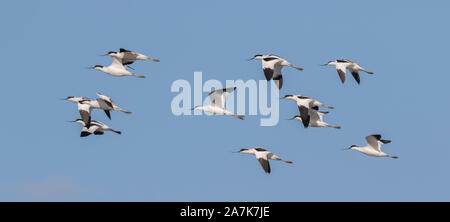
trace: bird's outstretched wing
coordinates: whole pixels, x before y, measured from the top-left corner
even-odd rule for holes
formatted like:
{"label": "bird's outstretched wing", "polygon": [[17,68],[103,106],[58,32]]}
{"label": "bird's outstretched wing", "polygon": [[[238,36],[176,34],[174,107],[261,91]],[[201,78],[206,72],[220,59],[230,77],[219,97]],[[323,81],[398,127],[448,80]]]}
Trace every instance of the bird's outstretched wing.
{"label": "bird's outstretched wing", "polygon": [[260,164],[266,173],[270,173],[271,171],[269,162],[267,158],[267,152],[256,152],[256,154],[255,155]]}
{"label": "bird's outstretched wing", "polygon": [[112,67],[118,69],[125,69],[125,67],[122,61],[122,59],[115,57],[111,56],[112,60],[111,68]]}
{"label": "bird's outstretched wing", "polygon": [[[281,60],[278,57],[274,56],[269,56],[262,59],[262,67],[267,81],[269,81],[274,75],[276,67],[275,68],[276,64]],[[280,74],[281,76],[281,73]]]}
{"label": "bird's outstretched wing", "polygon": [[359,74],[357,70],[352,70],[351,73],[354,78],[359,85],[360,83],[360,78]]}
{"label": "bird's outstretched wing", "polygon": [[309,125],[310,119],[309,109],[310,111],[311,104],[313,100],[308,97],[297,96],[297,104],[302,121],[303,124],[306,129]]}
{"label": "bird's outstretched wing", "polygon": [[277,64],[275,64],[274,68],[273,79],[279,90],[280,88],[281,90],[283,83],[283,79],[281,71],[282,67],[281,65]]}
{"label": "bird's outstretched wing", "polygon": [[346,69],[348,65],[347,63],[339,63],[336,65],[336,69],[340,78],[342,83],[346,82],[345,81]]}
{"label": "bird's outstretched wing", "polygon": [[84,123],[84,126],[88,128],[90,127],[91,118],[90,113],[90,105],[86,103],[81,102],[79,103],[78,104],[78,110],[80,114],[81,118]]}
{"label": "bird's outstretched wing", "polygon": [[375,150],[379,152],[381,152],[381,144],[382,144],[380,140],[381,140],[381,135],[377,134],[372,135],[366,136],[366,140],[369,146]]}
{"label": "bird's outstretched wing", "polygon": [[229,87],[231,88],[227,88],[215,90],[211,92],[210,92],[208,96],[210,97],[211,103],[212,106],[216,106],[219,107],[224,108],[225,104],[225,99],[227,95],[233,92],[236,88],[237,87]]}

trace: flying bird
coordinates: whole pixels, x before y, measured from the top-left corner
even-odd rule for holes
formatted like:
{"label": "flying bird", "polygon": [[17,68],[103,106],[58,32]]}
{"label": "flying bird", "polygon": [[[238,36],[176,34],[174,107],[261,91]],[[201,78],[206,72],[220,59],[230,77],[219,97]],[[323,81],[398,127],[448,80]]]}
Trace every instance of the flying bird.
{"label": "flying bird", "polygon": [[127,70],[122,61],[122,59],[117,57],[111,56],[112,60],[112,64],[108,66],[96,65],[93,67],[90,68],[92,69],[99,70],[107,74],[114,76],[134,76],[140,78],[145,78],[145,76],[135,74]]}
{"label": "flying bird", "polygon": [[77,103],[78,109],[79,112],[81,117],[81,122],[82,120],[87,128],[91,127],[90,126],[91,120],[90,110],[91,112],[91,99],[84,97],[80,97],[69,96],[63,100],[66,100]]}
{"label": "flying bird", "polygon": [[135,52],[121,48],[120,47],[120,51],[118,52],[111,51],[106,54],[112,57],[114,57],[120,60],[124,66],[129,65],[133,63],[138,60],[148,60],[156,62],[160,62],[160,60],[159,59],[151,58],[145,55]]}
{"label": "flying bird", "polygon": [[96,100],[96,102],[92,101],[91,106],[92,104],[92,108],[102,109],[108,117],[110,120],[111,118],[110,111],[113,110],[115,110],[123,112],[127,114],[131,114],[131,112],[124,110],[116,105],[109,97],[97,92],[98,93],[96,93],[98,97]]}
{"label": "flying bird", "polygon": [[348,148],[348,150],[355,150],[370,156],[379,157],[388,157],[396,159],[399,157],[395,156],[392,156],[385,153],[381,151],[381,145],[390,143],[392,141],[388,140],[383,140],[381,139],[381,135],[377,134],[372,135],[366,136],[366,139],[368,144],[367,145],[363,147],[358,147],[360,146],[353,145]]}
{"label": "flying bird", "polygon": [[88,136],[92,134],[97,135],[103,135],[104,133],[104,131],[111,131],[118,134],[121,134],[121,131],[117,131],[110,128],[110,127],[103,123],[99,121],[93,120],[91,120],[90,125],[89,127],[86,126],[83,120],[79,119],[76,120],[71,122],[76,122],[82,125],[83,127],[81,132],[80,137],[84,137]]}
{"label": "flying bird", "polygon": [[83,121],[84,121],[88,128],[89,128],[90,122],[90,114],[92,109],[100,109],[104,110],[105,113],[110,120],[111,118],[110,110],[115,110],[123,112],[129,114],[131,114],[131,112],[124,110],[116,105],[112,100],[112,99],[106,96],[99,93],[97,93],[98,98],[96,100],[92,100],[86,97],[80,97],[68,96],[68,97],[63,100],[65,100],[77,103],[79,111]]}
{"label": "flying bird", "polygon": [[310,97],[302,95],[286,95],[282,98],[292,100],[297,102],[298,110],[299,108],[300,117],[305,128],[307,128],[310,124],[309,125],[310,119],[310,112],[309,110],[313,107],[319,106],[322,107],[330,109],[334,109],[334,107],[328,106],[326,106],[322,103]]}
{"label": "flying bird", "polygon": [[237,87],[231,87],[233,88],[228,88],[220,89],[212,91],[209,93],[210,101],[211,101],[209,105],[205,106],[196,106],[192,109],[195,110],[203,110],[203,111],[219,115],[227,115],[235,117],[243,120],[244,119],[244,115],[236,115],[233,113],[225,109],[225,100],[227,95],[233,92],[236,88]]}
{"label": "flying bird", "polygon": [[273,79],[279,90],[280,89],[282,88],[283,80],[281,70],[283,66],[289,66],[301,71],[304,69],[293,65],[286,60],[278,56],[272,54],[268,55],[262,55],[258,54],[260,55],[256,55],[252,58],[249,60],[262,60],[262,66],[267,82],[268,80]]}
{"label": "flying bird", "polygon": [[242,149],[234,153],[250,154],[255,155],[256,159],[258,160],[265,172],[270,174],[271,170],[269,162],[269,160],[279,160],[288,163],[292,163],[292,161],[290,161],[284,160],[279,157],[271,152],[265,149],[261,148],[257,147],[259,148],[256,148]]}
{"label": "flying bird", "polygon": [[[318,111],[318,106],[313,106],[315,107],[311,107],[311,108],[309,111],[310,116],[309,127],[331,127],[337,129],[341,129],[341,127],[339,126],[334,126],[327,123],[323,121],[323,117],[324,115],[329,113],[330,112]],[[298,120],[303,123],[302,119],[300,115],[296,115],[290,120]]]}
{"label": "flying bird", "polygon": [[351,61],[347,59],[339,59],[341,60],[330,61],[326,64],[322,65],[323,66],[335,66],[340,78],[342,83],[344,83],[345,82],[346,70],[349,70],[354,78],[359,85],[360,83],[360,77],[358,71],[363,71],[369,74],[373,74],[373,72],[368,71],[365,69],[361,67],[355,62]]}

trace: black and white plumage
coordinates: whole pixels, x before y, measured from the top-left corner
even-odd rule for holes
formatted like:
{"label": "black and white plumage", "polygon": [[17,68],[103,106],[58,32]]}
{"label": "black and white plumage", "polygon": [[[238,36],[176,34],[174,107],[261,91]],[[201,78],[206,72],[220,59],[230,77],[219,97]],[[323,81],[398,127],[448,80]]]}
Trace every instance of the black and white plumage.
{"label": "black and white plumage", "polygon": [[273,79],[275,83],[278,87],[278,89],[281,89],[283,84],[283,79],[282,75],[281,70],[283,66],[289,66],[301,71],[304,69],[293,65],[286,60],[278,56],[271,54],[268,55],[256,55],[252,58],[249,60],[261,60],[262,62],[262,66],[267,82],[271,79]]}
{"label": "black and white plumage", "polygon": [[83,127],[81,132],[80,137],[84,137],[88,136],[92,134],[97,135],[103,135],[104,133],[104,131],[111,131],[118,134],[121,134],[121,131],[117,131],[110,128],[110,127],[103,123],[99,121],[93,120],[90,121],[90,125],[88,128],[85,124],[83,120],[79,119],[76,120],[72,122],[76,122],[82,125]]}
{"label": "black and white plumage", "polygon": [[212,91],[207,95],[210,97],[210,104],[205,106],[196,106],[192,109],[195,110],[203,110],[203,111],[219,115],[227,115],[235,117],[243,120],[245,116],[241,115],[236,115],[233,113],[225,109],[226,96],[233,92],[236,88],[237,87],[231,87],[229,88],[220,89]]}
{"label": "black and white plumage", "polygon": [[373,74],[373,72],[368,71],[365,69],[361,67],[355,62],[351,61],[347,59],[339,59],[341,60],[330,61],[322,66],[335,66],[342,83],[346,82],[345,81],[346,74],[346,70],[349,70],[354,78],[359,85],[360,83],[360,77],[358,71],[363,71],[369,74]]}
{"label": "black and white plumage", "polygon": [[65,99],[66,100],[71,101],[77,103],[78,110],[80,114],[81,118],[81,119],[88,128],[90,126],[91,118],[90,111],[91,113],[91,99],[84,97],[78,97],[70,96]]}
{"label": "black and white plumage", "polygon": [[237,153],[248,154],[255,155],[256,158],[266,173],[270,173],[271,171],[269,160],[279,160],[288,163],[292,163],[292,161],[290,161],[284,160],[279,157],[271,152],[265,149],[257,147],[257,148],[242,149],[236,152]]}
{"label": "black and white plumage", "polygon": [[388,157],[396,159],[399,157],[395,156],[392,156],[385,153],[381,151],[381,145],[390,143],[392,141],[390,140],[382,140],[381,137],[383,137],[379,134],[375,134],[367,136],[366,137],[367,145],[363,147],[358,147],[360,146],[353,145],[348,148],[350,150],[355,150],[360,152],[369,156],[380,157]]}
{"label": "black and white plumage", "polygon": [[128,65],[133,63],[138,60],[148,60],[156,62],[160,62],[160,60],[159,59],[151,58],[145,55],[135,52],[121,48],[120,49],[119,53],[116,54],[116,56],[122,60],[122,64],[124,65]]}
{"label": "black and white plumage", "polygon": [[78,109],[83,120],[86,124],[88,127],[90,123],[90,114],[92,109],[100,109],[104,110],[105,113],[110,120],[111,118],[110,110],[115,110],[123,112],[129,114],[131,114],[131,112],[124,110],[116,105],[112,100],[112,99],[107,96],[97,93],[98,98],[96,100],[92,100],[86,97],[78,97],[70,96],[64,99],[66,100],[74,102],[78,104]]}
{"label": "black and white plumage", "polygon": [[145,78],[145,76],[136,74],[127,70],[126,68],[126,64],[131,64],[132,62],[131,61],[123,62],[123,57],[125,57],[124,55],[120,56],[122,54],[115,52],[110,52],[106,55],[110,55],[112,59],[112,63],[109,66],[95,65],[92,69],[98,70],[110,75],[115,76],[134,76],[140,78]]}
{"label": "black and white plumage", "polygon": [[[337,129],[341,129],[341,127],[339,126],[334,126],[327,123],[323,121],[323,117],[324,115],[329,113],[330,112],[319,111],[318,108],[319,110],[318,106],[313,106],[309,111],[310,119],[308,127],[331,127]],[[291,119],[298,120],[303,123],[303,121],[300,115],[296,115],[298,116],[295,116]]]}
{"label": "black and white plumage", "polygon": [[334,107],[328,106],[326,106],[322,103],[310,97],[302,95],[286,95],[282,98],[286,99],[296,101],[299,110],[300,116],[300,117],[305,128],[307,128],[310,124],[310,109],[313,107],[318,107],[318,106],[330,109],[334,109]]}
{"label": "black and white plumage", "polygon": [[109,98],[109,97],[97,92],[96,95],[97,93],[98,98],[96,99],[97,103],[94,103],[92,104],[93,108],[96,108],[104,110],[105,114],[107,115],[110,120],[111,118],[110,110],[115,110],[123,112],[127,114],[131,114],[131,112],[125,110],[119,107],[115,104],[111,98]]}

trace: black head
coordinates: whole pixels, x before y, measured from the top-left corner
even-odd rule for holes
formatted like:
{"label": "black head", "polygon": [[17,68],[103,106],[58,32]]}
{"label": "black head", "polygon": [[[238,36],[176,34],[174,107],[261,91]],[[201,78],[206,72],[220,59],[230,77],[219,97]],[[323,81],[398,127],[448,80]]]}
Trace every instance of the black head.
{"label": "black head", "polygon": [[352,149],[353,148],[358,146],[356,145],[352,145],[347,149]]}
{"label": "black head", "polygon": [[74,98],[74,96],[68,96],[68,97],[61,99],[64,100],[69,100]]}
{"label": "black head", "polygon": [[264,55],[258,54],[254,56],[250,59],[248,60],[255,60],[253,59],[262,60],[262,56]]}
{"label": "black head", "polygon": [[96,65],[92,68],[96,69],[94,68],[103,68],[105,66],[99,65]]}

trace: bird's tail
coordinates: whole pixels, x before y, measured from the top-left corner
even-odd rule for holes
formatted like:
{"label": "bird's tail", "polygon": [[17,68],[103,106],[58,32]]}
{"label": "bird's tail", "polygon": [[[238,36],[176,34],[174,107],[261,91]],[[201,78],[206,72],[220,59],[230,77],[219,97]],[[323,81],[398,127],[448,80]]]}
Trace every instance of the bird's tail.
{"label": "bird's tail", "polygon": [[293,162],[292,161],[284,160],[282,161],[288,163],[292,164]]}
{"label": "bird's tail", "polygon": [[244,120],[244,117],[246,116],[242,115],[233,115],[233,116],[242,120]]}
{"label": "bird's tail", "polygon": [[111,128],[112,133],[113,132],[119,134],[121,134],[121,131],[112,130]]}
{"label": "bird's tail", "polygon": [[389,156],[389,157],[394,159],[398,159],[398,156]]}

